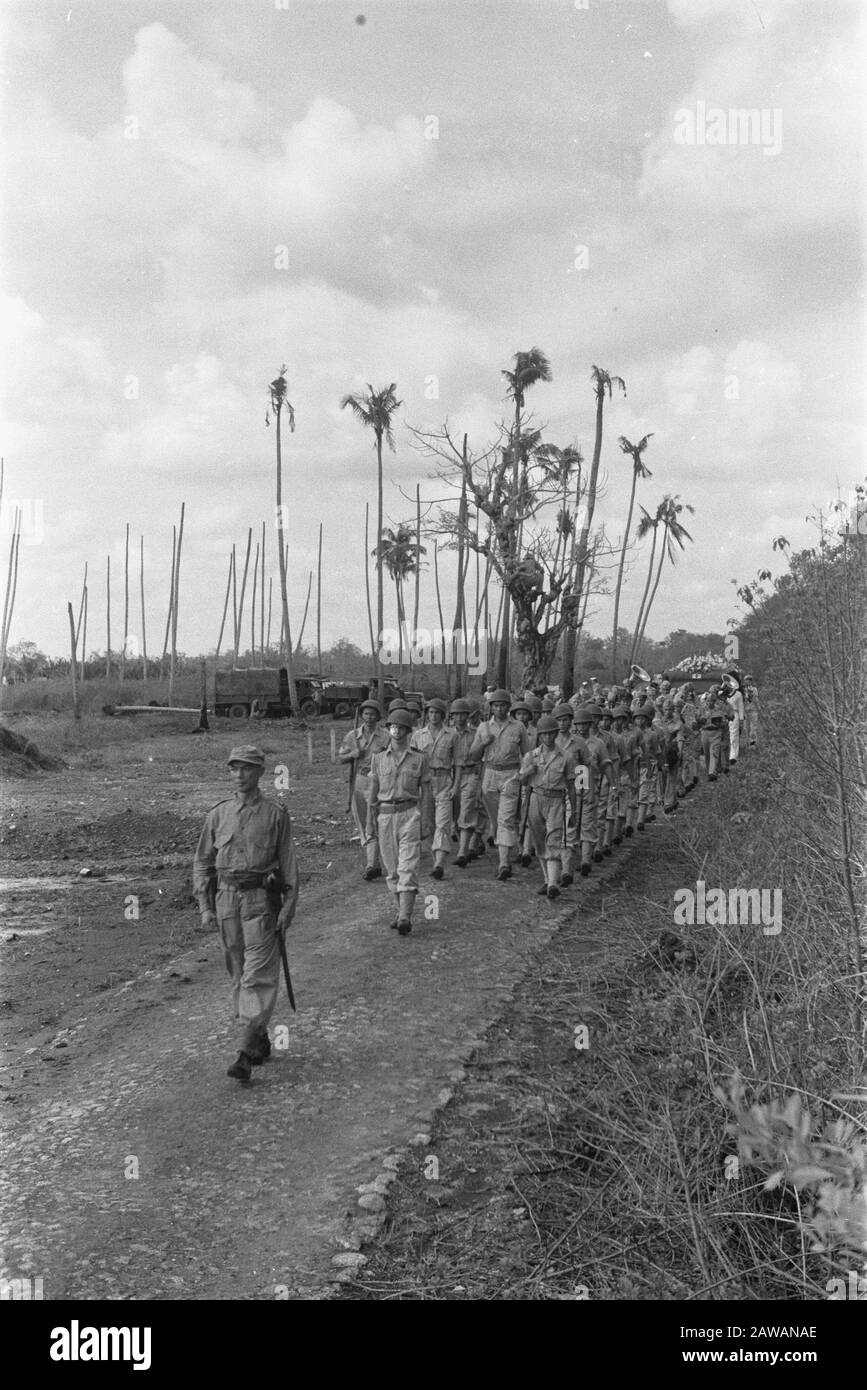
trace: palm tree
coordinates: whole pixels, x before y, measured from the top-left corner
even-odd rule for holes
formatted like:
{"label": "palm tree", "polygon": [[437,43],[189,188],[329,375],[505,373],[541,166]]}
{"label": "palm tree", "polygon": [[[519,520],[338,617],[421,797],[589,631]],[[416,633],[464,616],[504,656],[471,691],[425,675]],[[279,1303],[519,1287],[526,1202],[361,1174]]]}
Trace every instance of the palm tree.
{"label": "palm tree", "polygon": [[663,518],[664,501],[658,504],[656,515],[651,516],[644,507],[639,507],[642,515],[637,528],[636,537],[639,541],[644,539],[652,529],[653,537],[650,555],[647,579],[641,601],[633,635],[629,659],[630,666],[634,661],[642,627],[642,621],[645,605],[652,581],[655,552],[658,535],[658,528]]}
{"label": "palm tree", "polygon": [[652,433],[644,436],[637,445],[633,445],[626,437],[621,435],[618,441],[622,452],[631,456],[633,462],[632,483],[626,525],[624,532],[616,586],[613,630],[611,679],[614,684],[617,679],[617,649],[619,608],[624,565],[633,511],[636,488],[638,479],[652,477],[651,473],[642,462],[641,456],[648,444],[649,438],[653,437]]}
{"label": "palm tree", "polygon": [[643,639],[649,615],[659,584],[664,561],[667,557],[672,565],[676,564],[677,556],[674,543],[683,551],[685,539],[692,541],[691,535],[677,519],[684,510],[694,515],[694,508],[688,504],[681,504],[678,496],[666,495],[659,505],[654,523],[654,544],[656,539],[656,530],[661,520],[663,527],[659,560],[654,585],[644,610],[640,628],[634,642],[634,655],[630,660],[637,660]]}
{"label": "palm tree", "polygon": [[[528,351],[516,353],[513,358],[514,370],[503,369],[501,373],[507,383],[507,394],[514,402],[514,421],[510,442],[513,470],[513,492],[516,500],[526,478],[528,453],[522,442],[521,415],[524,407],[526,392],[540,381],[550,382],[552,378],[550,363],[542,351],[534,347]],[[502,688],[509,688],[511,610],[509,593],[507,588],[504,595],[501,634],[502,638],[498,655],[497,685]],[[517,562],[520,543],[516,530],[515,536],[513,561]],[[519,464],[523,462],[523,479],[519,481]]]}
{"label": "palm tree", "polygon": [[356,395],[348,394],[341,400],[341,408],[349,407],[358,419],[373,430],[377,459],[378,510],[377,517],[377,529],[378,543],[376,553],[377,583],[377,646],[373,654],[374,666],[377,678],[379,703],[384,709],[385,701],[385,689],[379,654],[384,623],[383,566],[383,493],[382,444],[384,438],[393,452],[395,447],[391,427],[393,414],[402,403],[396,397],[396,382],[376,392],[368,382],[367,392]]}
{"label": "palm tree", "polygon": [[[626,387],[622,378],[594,365],[591,373],[596,399],[596,414],[594,448],[587,493],[586,506],[580,536],[575,554],[577,567],[572,591],[575,602],[579,603],[586,579],[589,584],[588,565],[589,535],[596,503],[597,485],[602,446],[604,403],[606,394],[611,398],[615,385],[626,395]],[[568,699],[573,692],[575,656],[577,641],[577,628],[570,625],[565,634],[563,653],[563,674],[562,687],[564,698]]]}
{"label": "palm tree", "polygon": [[426,553],[426,547],[417,544],[417,531],[408,523],[400,523],[396,531],[389,528],[384,530],[381,544],[382,560],[395,584],[398,620],[399,648],[399,680],[403,673],[403,635],[405,623],[405,609],[403,586],[407,577],[418,572],[419,556]]}
{"label": "palm tree", "polygon": [[[286,409],[290,432],[294,432],[295,424],[294,409],[287,397],[288,384],[285,375],[286,368],[284,363],[277,378],[269,384],[270,407],[276,418],[276,450],[277,454],[276,507],[278,538],[278,549],[283,627],[282,632],[285,638],[285,646],[281,653],[285,658],[290,700],[293,713],[300,718],[300,710],[293,670],[291,633],[288,608],[286,547],[284,547],[284,515],[282,503],[282,451],[281,426],[283,409]],[[270,423],[266,412],[266,425]]]}

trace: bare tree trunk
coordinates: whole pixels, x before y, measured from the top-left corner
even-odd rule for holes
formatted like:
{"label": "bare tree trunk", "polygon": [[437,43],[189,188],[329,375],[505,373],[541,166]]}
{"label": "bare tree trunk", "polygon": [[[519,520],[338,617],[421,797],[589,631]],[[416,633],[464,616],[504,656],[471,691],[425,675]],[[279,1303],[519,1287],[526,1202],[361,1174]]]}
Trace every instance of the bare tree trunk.
{"label": "bare tree trunk", "polygon": [[269,575],[268,590],[268,616],[267,623],[266,650],[270,657],[271,641],[272,607],[272,588],[273,580]]}
{"label": "bare tree trunk", "polygon": [[[378,673],[377,656],[377,650],[374,638],[369,571],[369,504],[366,504],[365,513],[364,548],[365,570],[365,581],[368,621],[372,656],[374,663],[374,674]],[[382,710],[383,716],[386,711]]]}
{"label": "bare tree trunk", "polygon": [[646,626],[659,584],[666,553],[666,540],[668,532],[668,526],[664,525],[659,561],[655,581],[643,615],[641,629],[636,642],[634,661],[638,661],[645,634]]}
{"label": "bare tree trunk", "polygon": [[[266,567],[265,563],[266,553],[266,528],[264,520],[262,526],[261,551],[261,578],[260,601],[260,647],[261,665],[265,667],[265,581]],[[270,602],[270,579],[269,581],[269,604]]]}
{"label": "bare tree trunk", "polygon": [[129,577],[128,573],[129,555],[129,523],[126,523],[125,536],[124,592],[124,610],[123,643],[120,660],[120,679],[122,683],[125,678],[125,667],[128,636],[129,602]]}
{"label": "bare tree trunk", "polygon": [[[414,605],[413,639],[418,630],[420,599],[421,512],[420,495],[420,484],[416,486],[416,539]],[[412,643],[410,643],[408,657],[410,672],[411,674],[413,665],[412,652]]]}
{"label": "bare tree trunk", "polygon": [[73,701],[73,712],[75,720],[80,720],[80,707],[77,678],[77,656],[76,629],[72,603],[68,602],[67,607],[70,633],[71,655],[70,670]]}
{"label": "bare tree trunk", "polygon": [[630,666],[637,661],[637,650],[643,629],[642,624],[645,606],[652,579],[654,559],[658,533],[658,526],[654,526],[652,543],[649,563],[648,574],[634,631],[629,660]]}
{"label": "bare tree trunk", "polygon": [[14,514],[4,606],[2,630],[0,634],[0,692],[3,692],[3,679],[5,671],[9,636],[14,608],[15,595],[17,588],[18,556],[20,543],[21,509],[16,507]]}
{"label": "bare tree trunk", "polygon": [[439,581],[438,568],[438,543],[434,539],[434,562],[435,584],[437,605],[441,635],[441,650],[442,664],[446,666],[445,639],[443,633],[443,614]]}
{"label": "bare tree trunk", "polygon": [[[76,649],[82,651],[82,656],[79,677],[83,682],[84,676],[84,641],[79,647],[79,639],[82,629],[82,624],[84,617],[87,588],[87,576],[88,564],[85,562],[83,582],[78,617],[76,623]],[[85,639],[86,637],[86,623],[85,625]]]}
{"label": "bare tree trunk", "polygon": [[173,524],[171,575],[169,601],[162,653],[160,663],[159,679],[161,683],[165,678],[165,666],[171,628],[175,585],[175,571],[177,544],[177,528]]}
{"label": "bare tree trunk", "polygon": [[84,607],[82,637],[81,650],[81,680],[84,681],[86,672],[86,642],[87,628],[88,606],[88,589],[85,585],[84,596]]}
{"label": "bare tree trunk", "polygon": [[323,525],[320,521],[317,572],[317,671],[321,671],[322,660],[321,641],[321,589],[322,555]]}
{"label": "bare tree trunk", "polygon": [[110,679],[111,669],[111,624],[110,573],[110,555],[107,556],[106,587],[107,602],[106,615],[107,638],[106,655],[106,680]]}
{"label": "bare tree trunk", "polygon": [[289,616],[287,582],[287,563],[288,541],[284,550],[284,512],[282,504],[282,400],[276,410],[276,432],[277,474],[276,493],[281,599],[285,640],[285,648],[281,637],[281,655],[284,650],[291,707],[294,715],[300,717],[300,710],[294,677],[292,655],[291,629]]}
{"label": "bare tree trunk", "polygon": [[240,636],[237,597],[237,577],[236,548],[233,542],[232,553],[232,590],[233,612],[233,669],[237,667],[237,656]]}
{"label": "bare tree trunk", "polygon": [[140,590],[141,612],[142,642],[142,680],[147,680],[147,655],[144,576],[144,544],[143,535],[140,535]]}
{"label": "bare tree trunk", "polygon": [[300,651],[307,618],[312,588],[313,571],[310,569],[308,577],[308,586],[300,633],[295,648],[295,652],[297,655]]}
{"label": "bare tree trunk", "polygon": [[385,692],[384,679],[380,659],[380,646],[383,635],[384,613],[383,560],[382,538],[383,534],[383,479],[382,456],[382,431],[378,428],[376,435],[378,489],[377,490],[377,537],[376,558],[377,580],[377,646],[375,650],[375,667],[377,680],[378,700],[381,708],[385,712]]}
{"label": "bare tree trunk", "polygon": [[239,646],[242,634],[243,618],[243,611],[248,570],[252,539],[252,528],[248,528],[248,535],[238,608],[238,616],[236,628],[236,642],[234,656],[234,665],[237,666],[239,657]]}
{"label": "bare tree trunk", "polygon": [[259,565],[259,544],[257,540],[257,546],[254,559],[254,567],[252,591],[251,614],[251,664],[256,665],[256,603]]}
{"label": "bare tree trunk", "polygon": [[168,698],[171,707],[174,697],[174,683],[176,671],[177,643],[177,627],[179,603],[179,580],[184,523],[185,503],[182,502],[178,535],[173,590],[171,637],[171,651]]}
{"label": "bare tree trunk", "polygon": [[229,597],[234,573],[234,546],[230,557],[227,578],[227,583],[221,622],[215,656],[215,667],[218,663],[227,614]]}

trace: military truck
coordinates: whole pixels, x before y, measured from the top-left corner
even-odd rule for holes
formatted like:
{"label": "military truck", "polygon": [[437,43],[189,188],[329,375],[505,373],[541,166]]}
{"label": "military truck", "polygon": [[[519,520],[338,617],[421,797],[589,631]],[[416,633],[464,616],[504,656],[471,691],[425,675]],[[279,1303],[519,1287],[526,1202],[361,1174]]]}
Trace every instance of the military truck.
{"label": "military truck", "polygon": [[[286,668],[249,667],[215,672],[214,697],[214,711],[216,715],[237,719],[247,719],[253,711],[254,703],[259,711],[270,718],[291,716],[292,712]],[[323,679],[317,675],[305,674],[296,678],[296,687],[301,714],[309,717],[320,713],[318,699]]]}

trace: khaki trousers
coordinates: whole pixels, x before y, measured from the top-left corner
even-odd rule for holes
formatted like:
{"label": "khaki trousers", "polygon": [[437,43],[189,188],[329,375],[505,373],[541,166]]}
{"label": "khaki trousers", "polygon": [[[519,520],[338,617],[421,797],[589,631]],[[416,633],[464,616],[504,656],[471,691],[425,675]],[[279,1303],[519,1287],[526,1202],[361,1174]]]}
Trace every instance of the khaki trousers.
{"label": "khaki trousers", "polygon": [[217,892],[215,909],[228,972],[231,978],[233,1012],[241,1031],[240,1049],[246,1051],[257,1051],[277,1001],[281,961],[276,929],[276,915],[264,888],[246,889],[220,884]]}
{"label": "khaki trousers", "polygon": [[498,846],[517,846],[519,830],[517,816],[520,786],[516,769],[497,770],[492,768],[486,768],[483,776],[482,791],[484,803],[490,826],[495,828],[495,841]]}
{"label": "khaki trousers", "polygon": [[421,852],[421,818],[417,805],[405,809],[378,815],[378,836],[380,853],[387,878],[387,888],[393,893],[418,891],[418,874]]}

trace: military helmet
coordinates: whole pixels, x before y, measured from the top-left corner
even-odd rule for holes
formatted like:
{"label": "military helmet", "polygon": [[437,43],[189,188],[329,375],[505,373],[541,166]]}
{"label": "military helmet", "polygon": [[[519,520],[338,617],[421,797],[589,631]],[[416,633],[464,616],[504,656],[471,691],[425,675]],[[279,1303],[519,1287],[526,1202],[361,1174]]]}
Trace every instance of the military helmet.
{"label": "military helmet", "polygon": [[636,717],[640,716],[646,718],[651,721],[655,718],[657,712],[656,707],[653,702],[648,700],[638,707],[634,712]]}
{"label": "military helmet", "polygon": [[361,712],[368,709],[374,711],[378,718],[381,718],[382,713],[381,708],[378,702],[371,699],[369,699],[362,702],[359,707]]}
{"label": "military helmet", "polygon": [[543,713],[551,713],[555,707],[554,701],[547,697],[541,701],[541,709]]}
{"label": "military helmet", "polygon": [[233,747],[227,760],[227,764],[240,763],[256,766],[264,770],[265,764],[265,756],[262,750],[252,745]]}
{"label": "military helmet", "polygon": [[444,716],[448,713],[446,702],[439,697],[435,697],[427,702],[427,710],[433,709],[436,710]]}
{"label": "military helmet", "polygon": [[552,715],[545,713],[540,716],[537,725],[537,730],[539,733],[550,732],[559,732],[557,721]]}
{"label": "military helmet", "polygon": [[586,703],[579,706],[575,713],[575,722],[579,724],[589,724],[599,717],[599,707],[589,703]]}
{"label": "military helmet", "polygon": [[519,699],[512,704],[510,712],[514,714],[519,711],[525,712],[531,716],[533,712],[529,704],[524,699]]}
{"label": "military helmet", "polygon": [[542,702],[539,697],[532,693],[528,693],[524,698],[524,702],[530,709],[532,713],[539,714],[542,709]]}
{"label": "military helmet", "polygon": [[400,710],[408,710],[408,704],[402,699],[399,698],[391,701],[388,707],[388,713],[389,715],[395,711]]}
{"label": "military helmet", "polygon": [[450,709],[451,714],[465,713],[468,714],[472,712],[472,707],[469,701],[461,697],[459,697],[452,701]]}
{"label": "military helmet", "polygon": [[511,706],[512,698],[509,691],[499,688],[492,691],[487,697],[490,704],[500,703],[504,703]]}
{"label": "military helmet", "polygon": [[568,717],[570,720],[574,718],[574,710],[570,704],[562,702],[556,705],[552,712],[554,718],[559,719]]}
{"label": "military helmet", "polygon": [[388,718],[388,724],[413,729],[413,719],[409,710],[405,708],[399,708],[390,712]]}
{"label": "military helmet", "polygon": [[618,703],[613,708],[611,712],[613,718],[629,718],[630,712],[627,706],[622,703]]}

